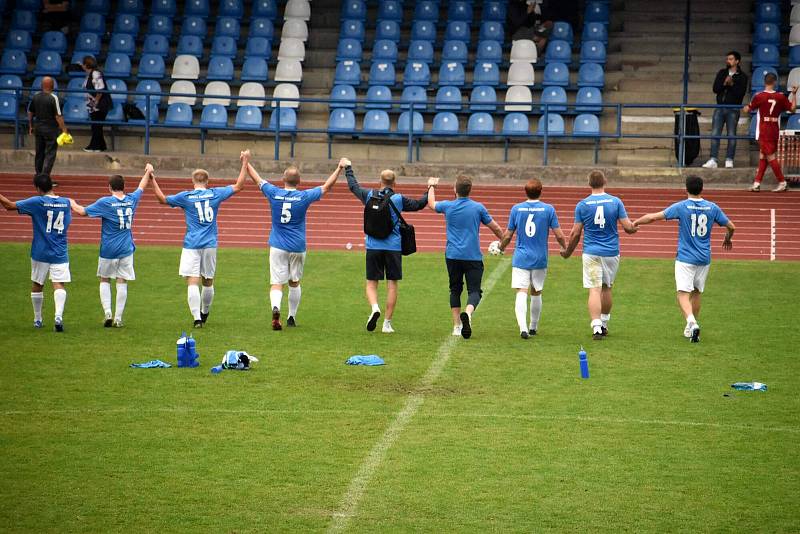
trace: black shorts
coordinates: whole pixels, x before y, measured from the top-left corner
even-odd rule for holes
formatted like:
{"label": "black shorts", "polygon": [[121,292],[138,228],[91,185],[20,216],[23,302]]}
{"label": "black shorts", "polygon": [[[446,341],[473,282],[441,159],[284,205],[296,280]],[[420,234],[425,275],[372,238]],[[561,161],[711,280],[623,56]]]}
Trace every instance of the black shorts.
{"label": "black shorts", "polygon": [[400,251],[374,250],[366,250],[366,280],[402,280],[402,256]]}

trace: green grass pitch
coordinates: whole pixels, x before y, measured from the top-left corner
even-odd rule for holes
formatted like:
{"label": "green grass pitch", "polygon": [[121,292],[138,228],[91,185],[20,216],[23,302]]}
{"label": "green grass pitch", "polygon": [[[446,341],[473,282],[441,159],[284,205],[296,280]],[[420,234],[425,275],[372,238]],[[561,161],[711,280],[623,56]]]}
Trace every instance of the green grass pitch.
{"label": "green grass pitch", "polygon": [[[797,341],[798,263],[718,261],[712,266],[701,316],[702,342],[693,346],[682,337],[683,321],[675,304],[671,261],[622,258],[608,340],[591,342],[578,259],[551,258],[539,335],[527,342],[519,339],[514,318],[509,258],[486,258],[486,277],[499,268],[503,274],[476,311],[473,340],[458,340],[438,380],[420,391],[417,386],[451,332],[445,264],[441,254],[419,254],[406,259],[393,336],[364,331],[368,309],[363,294],[363,252],[312,252],[308,256],[297,329],[272,333],[267,312],[267,250],[220,249],[215,300],[207,327],[197,332],[200,369],[129,369],[128,363],[159,358],[175,363],[175,339],[191,325],[184,282],[177,276],[179,248],[140,247],[136,254],[137,281],[130,286],[124,329],[103,329],[95,274],[97,246],[73,246],[64,335],[52,332],[52,291],[46,287],[44,330],[31,328],[28,245],[1,244],[0,259],[3,299],[0,321],[3,351],[0,365],[0,532],[293,532],[326,530],[360,465],[414,391],[425,399],[377,467],[347,528],[351,532],[621,531],[800,531],[798,442],[800,438]],[[262,359],[251,372],[208,372],[228,348],[246,350]],[[379,353],[389,365],[367,369],[343,365],[349,355]],[[733,392],[728,385],[741,379],[766,382],[769,392]],[[577,355],[581,343],[588,350],[591,379],[580,380]]]}

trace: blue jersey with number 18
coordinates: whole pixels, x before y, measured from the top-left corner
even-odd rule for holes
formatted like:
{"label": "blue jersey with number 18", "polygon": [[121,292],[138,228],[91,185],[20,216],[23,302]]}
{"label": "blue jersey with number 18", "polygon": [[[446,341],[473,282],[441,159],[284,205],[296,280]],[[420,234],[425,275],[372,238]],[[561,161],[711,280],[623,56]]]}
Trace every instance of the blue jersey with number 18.
{"label": "blue jersey with number 18", "polygon": [[42,195],[15,202],[19,214],[31,216],[33,227],[33,238],[31,248],[31,259],[41,262],[57,264],[68,263],[67,240],[67,231],[71,221],[71,215],[69,199],[55,196]]}
{"label": "blue jersey with number 18", "polygon": [[624,205],[620,199],[606,193],[591,195],[578,203],[575,212],[575,221],[584,224],[584,234],[583,253],[596,256],[611,257],[619,255],[619,247],[618,220],[628,218]]}
{"label": "blue jersey with number 18", "polygon": [[184,210],[187,229],[186,230],[183,248],[190,249],[217,248],[217,215],[220,204],[234,194],[233,186],[206,189],[196,189],[192,191],[186,191],[166,197],[167,204],[173,207],[179,207]]}
{"label": "blue jersey with number 18", "polygon": [[716,223],[722,226],[727,225],[729,220],[724,213],[715,203],[701,199],[694,199],[690,198],[676,203],[668,207],[664,212],[666,220],[679,220],[679,237],[677,255],[678,261],[695,265],[708,265],[711,261],[711,250],[710,246],[712,225]]}
{"label": "blue jersey with number 18", "polygon": [[306,213],[311,204],[321,199],[323,193],[321,187],[317,187],[307,190],[283,189],[264,181],[261,187],[261,191],[268,200],[270,204],[272,223],[268,246],[289,252],[300,253],[306,251]]}
{"label": "blue jersey with number 18", "polygon": [[508,229],[517,232],[517,238],[511,266],[521,269],[529,270],[546,268],[548,264],[548,236],[551,228],[559,228],[559,223],[555,210],[552,205],[536,200],[530,200],[513,206],[509,218]]}

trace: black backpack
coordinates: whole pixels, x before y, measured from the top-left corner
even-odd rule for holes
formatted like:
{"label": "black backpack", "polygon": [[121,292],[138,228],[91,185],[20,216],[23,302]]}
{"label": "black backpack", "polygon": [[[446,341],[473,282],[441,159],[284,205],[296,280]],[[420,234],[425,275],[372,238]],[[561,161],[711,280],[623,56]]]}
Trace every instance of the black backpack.
{"label": "black backpack", "polygon": [[392,194],[385,194],[381,192],[374,192],[366,202],[364,210],[364,230],[365,234],[378,239],[383,239],[389,236],[392,232],[396,224],[393,220],[391,214],[391,198]]}

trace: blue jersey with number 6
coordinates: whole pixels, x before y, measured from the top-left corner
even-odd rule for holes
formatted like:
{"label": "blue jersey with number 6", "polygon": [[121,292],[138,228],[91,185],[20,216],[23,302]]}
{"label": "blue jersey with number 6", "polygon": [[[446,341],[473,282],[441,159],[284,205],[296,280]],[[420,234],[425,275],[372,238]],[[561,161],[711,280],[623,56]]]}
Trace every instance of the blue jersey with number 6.
{"label": "blue jersey with number 6", "polygon": [[730,221],[724,213],[715,203],[701,199],[688,199],[676,203],[668,207],[664,212],[666,220],[679,220],[679,235],[677,255],[678,261],[695,265],[708,265],[711,261],[711,231],[714,223],[724,226]]}
{"label": "blue jersey with number 6", "polygon": [[86,207],[86,214],[91,217],[102,217],[100,257],[106,259],[117,259],[132,255],[135,249],[131,230],[134,215],[143,191],[142,189],[137,189],[133,192],[125,195],[122,199],[112,196],[103,197]]}
{"label": "blue jersey with number 6", "polygon": [[607,257],[619,256],[619,247],[618,220],[628,218],[624,205],[620,199],[606,193],[593,194],[577,203],[575,213],[575,222],[583,223],[584,229],[583,252],[585,254]]}
{"label": "blue jersey with number 6", "polygon": [[69,199],[55,196],[45,196],[32,197],[15,203],[19,214],[28,215],[32,218],[33,236],[31,248],[31,259],[41,262],[57,264],[68,263],[67,240],[67,231],[71,221],[71,215]]}
{"label": "blue jersey with number 6", "polygon": [[307,190],[283,189],[264,181],[261,187],[261,191],[268,200],[270,204],[272,225],[269,240],[269,246],[289,252],[300,253],[306,251],[306,213],[311,204],[321,199],[323,193],[321,187],[317,187]]}
{"label": "blue jersey with number 6", "polygon": [[186,191],[166,197],[167,204],[173,207],[179,207],[184,210],[187,227],[183,246],[187,249],[194,249],[213,248],[217,247],[217,237],[218,233],[217,220],[217,215],[220,204],[234,194],[233,186],[205,189],[198,189],[191,191]]}
{"label": "blue jersey with number 6", "polygon": [[517,232],[517,238],[511,266],[521,269],[529,270],[546,268],[548,264],[548,237],[550,228],[559,228],[559,224],[554,207],[538,200],[529,200],[512,207],[509,218],[508,229]]}

